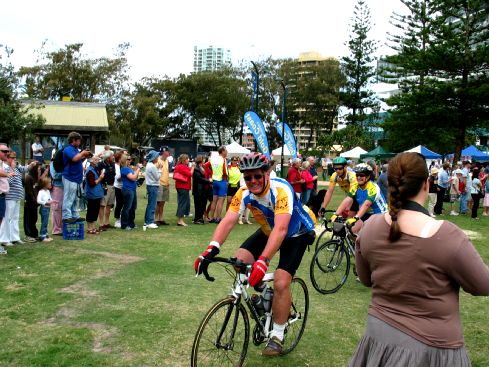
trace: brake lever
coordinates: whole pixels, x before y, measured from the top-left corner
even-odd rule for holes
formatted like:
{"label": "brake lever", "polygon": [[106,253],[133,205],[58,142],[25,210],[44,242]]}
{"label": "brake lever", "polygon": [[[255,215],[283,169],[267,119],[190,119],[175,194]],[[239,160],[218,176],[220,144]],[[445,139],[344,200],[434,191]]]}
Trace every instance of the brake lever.
{"label": "brake lever", "polygon": [[[200,260],[195,277],[197,277],[201,274],[205,274],[204,275],[206,279],[207,280],[212,282],[215,281],[215,278],[210,276],[208,272],[208,267],[207,258],[206,260],[203,256],[199,256]],[[206,262],[206,264],[203,263]]]}

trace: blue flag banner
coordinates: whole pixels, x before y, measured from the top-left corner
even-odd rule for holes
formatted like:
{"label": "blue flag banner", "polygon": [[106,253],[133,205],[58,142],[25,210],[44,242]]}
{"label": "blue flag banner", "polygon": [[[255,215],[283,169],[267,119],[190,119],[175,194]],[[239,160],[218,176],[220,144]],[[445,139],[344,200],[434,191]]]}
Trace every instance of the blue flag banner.
{"label": "blue flag banner", "polygon": [[[289,126],[285,123],[283,123],[279,121],[277,121],[275,125],[276,128],[280,136],[283,137],[285,144],[289,150],[291,154],[292,158],[297,158],[297,150],[295,141],[294,136]],[[285,134],[285,138],[283,135],[282,131],[282,127],[284,124]]]}
{"label": "blue flag banner", "polygon": [[252,111],[249,111],[244,114],[244,120],[248,127],[251,131],[254,137],[257,142],[257,145],[260,151],[270,159],[270,152],[268,146],[268,142],[264,126],[261,120],[256,113]]}

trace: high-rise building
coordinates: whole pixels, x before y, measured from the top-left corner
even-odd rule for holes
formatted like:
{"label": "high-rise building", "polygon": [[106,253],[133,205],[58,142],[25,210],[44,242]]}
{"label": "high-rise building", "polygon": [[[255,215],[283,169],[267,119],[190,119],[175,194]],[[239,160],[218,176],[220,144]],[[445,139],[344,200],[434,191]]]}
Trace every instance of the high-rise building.
{"label": "high-rise building", "polygon": [[[299,67],[298,72],[298,78],[314,78],[314,74],[311,74],[307,67],[312,66],[320,65],[326,62],[336,61],[336,58],[332,57],[325,57],[317,52],[303,52],[305,53],[300,53],[297,59],[297,63]],[[313,148],[317,146],[317,137],[316,132],[306,121],[302,121],[302,123],[293,124],[293,132],[295,136],[298,149],[305,149],[307,145]],[[304,106],[296,111],[301,115],[301,112],[305,111]],[[337,121],[335,118],[334,125],[335,130],[337,126]],[[291,85],[288,89],[292,89],[296,86]],[[304,68],[304,70],[300,69]]]}
{"label": "high-rise building", "polygon": [[203,48],[194,45],[194,57],[193,70],[194,72],[207,71],[214,71],[219,69],[225,65],[231,65],[231,51],[226,49],[212,46],[210,46]]}

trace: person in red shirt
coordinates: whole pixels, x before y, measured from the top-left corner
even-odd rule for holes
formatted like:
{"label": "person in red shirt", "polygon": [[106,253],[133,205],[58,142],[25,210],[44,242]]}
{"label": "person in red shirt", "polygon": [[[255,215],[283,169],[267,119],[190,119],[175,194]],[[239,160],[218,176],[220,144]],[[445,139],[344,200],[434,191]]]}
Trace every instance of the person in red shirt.
{"label": "person in red shirt", "polygon": [[[305,161],[302,163],[302,167],[301,176],[305,183],[303,186],[303,192],[302,190],[301,200],[302,204],[307,205],[307,202],[308,203],[314,188],[314,184],[315,180],[310,171],[311,166],[309,161]],[[305,185],[305,189],[304,188]]]}
{"label": "person in red shirt", "polygon": [[176,214],[178,218],[177,225],[180,226],[188,226],[184,221],[184,217],[190,214],[190,200],[191,180],[195,166],[193,163],[190,169],[189,166],[189,156],[186,154],[182,154],[178,159],[178,163],[175,167],[173,177],[175,180],[175,184],[177,192],[177,212]]}
{"label": "person in red shirt", "polygon": [[300,173],[299,168],[301,164],[301,160],[298,158],[296,158],[292,160],[292,165],[287,174],[287,181],[290,183],[298,197],[300,198],[302,191],[302,183],[304,183],[305,182]]}

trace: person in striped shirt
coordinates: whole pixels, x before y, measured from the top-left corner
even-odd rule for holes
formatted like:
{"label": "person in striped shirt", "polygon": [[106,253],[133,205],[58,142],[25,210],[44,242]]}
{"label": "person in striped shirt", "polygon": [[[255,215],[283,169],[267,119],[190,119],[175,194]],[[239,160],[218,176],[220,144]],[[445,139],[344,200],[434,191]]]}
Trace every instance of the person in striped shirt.
{"label": "person in striped shirt", "polygon": [[11,151],[7,154],[6,171],[14,174],[8,178],[9,190],[6,194],[6,212],[4,220],[0,226],[0,242],[4,246],[11,246],[15,244],[21,244],[25,243],[20,238],[19,224],[20,212],[20,204],[24,198],[24,188],[22,182],[22,174],[27,171],[27,167],[19,165],[17,165],[15,152]]}

